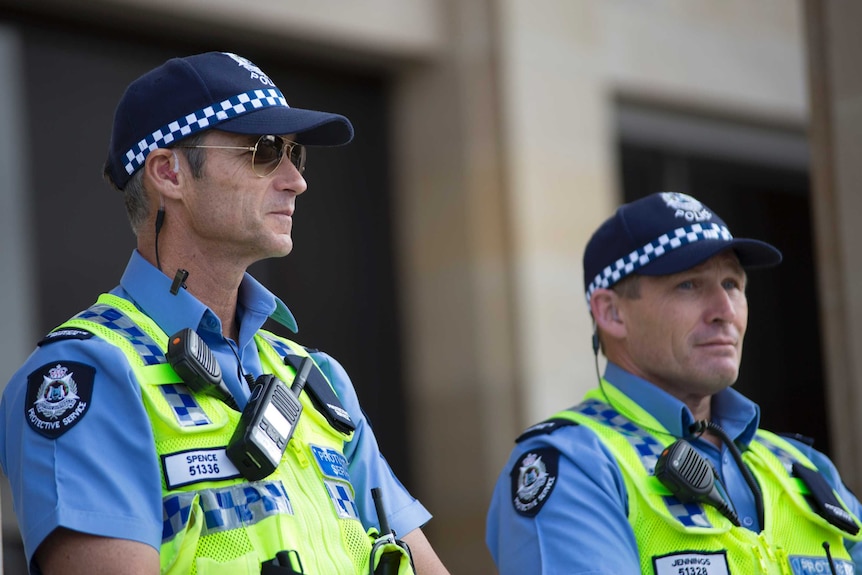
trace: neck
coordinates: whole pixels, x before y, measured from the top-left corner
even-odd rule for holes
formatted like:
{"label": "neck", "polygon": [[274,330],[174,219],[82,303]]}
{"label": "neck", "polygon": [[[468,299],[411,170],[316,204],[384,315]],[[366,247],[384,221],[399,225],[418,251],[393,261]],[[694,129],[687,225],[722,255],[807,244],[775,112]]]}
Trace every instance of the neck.
{"label": "neck", "polygon": [[699,396],[695,397],[681,398],[685,403],[693,415],[695,421],[708,421],[711,416],[711,402],[712,396]]}
{"label": "neck", "polygon": [[[686,404],[690,410],[693,416],[695,421],[709,421],[711,417],[711,404],[712,396],[705,396],[707,397],[689,398],[686,399]],[[722,443],[721,438],[710,430],[706,429],[703,433],[701,437],[712,444],[721,449]]]}
{"label": "neck", "polygon": [[[186,250],[160,249],[159,256],[162,272],[173,281],[178,270],[183,269],[189,272],[185,284],[187,291],[214,312],[222,324],[222,334],[226,337],[238,342],[238,327],[236,317],[239,287],[244,276],[245,268],[226,258],[213,257],[207,253],[197,250]],[[138,250],[152,265],[157,266],[153,241],[148,246],[139,241]]]}

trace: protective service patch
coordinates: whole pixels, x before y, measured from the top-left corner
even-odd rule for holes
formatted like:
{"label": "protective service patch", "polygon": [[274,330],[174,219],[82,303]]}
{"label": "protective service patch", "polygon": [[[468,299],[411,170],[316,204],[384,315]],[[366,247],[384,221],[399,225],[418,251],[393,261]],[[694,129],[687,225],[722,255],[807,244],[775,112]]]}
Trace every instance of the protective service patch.
{"label": "protective service patch", "polygon": [[791,556],[788,558],[793,575],[817,575],[833,573],[837,575],[854,575],[856,572],[853,564],[843,559],[838,558],[834,558],[832,562],[834,569],[830,562],[829,558],[825,557],[795,556]]}
{"label": "protective service patch", "polygon": [[514,465],[510,474],[511,478],[511,492],[512,500],[515,511],[524,516],[535,517],[551,495],[557,481],[559,451],[553,448],[541,448],[529,451],[522,455]]}
{"label": "protective service patch", "polygon": [[326,477],[349,482],[350,478],[348,470],[348,462],[345,456],[339,452],[331,448],[310,445],[311,450],[322,474]]}
{"label": "protective service patch", "polygon": [[730,571],[725,551],[711,552],[686,551],[653,558],[654,571],[655,575],[729,575]]}
{"label": "protective service patch", "polygon": [[57,438],[81,420],[90,406],[95,372],[94,367],[77,362],[62,361],[48,363],[28,375],[28,385],[25,406],[25,416],[31,428],[42,435],[52,439]]}

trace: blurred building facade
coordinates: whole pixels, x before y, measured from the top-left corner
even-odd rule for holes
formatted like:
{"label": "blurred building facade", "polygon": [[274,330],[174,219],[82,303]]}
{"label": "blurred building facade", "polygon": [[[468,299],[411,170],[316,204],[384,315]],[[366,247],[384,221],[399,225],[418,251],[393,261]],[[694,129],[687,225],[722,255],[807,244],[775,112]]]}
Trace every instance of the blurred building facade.
{"label": "blurred building facade", "polygon": [[[134,244],[121,203],[99,179],[114,106],[127,82],[171,56],[210,50],[234,51],[248,57],[271,75],[293,105],[345,112],[357,127],[356,141],[344,150],[313,150],[307,174],[310,192],[298,203],[296,254],[258,266],[254,272],[292,307],[301,326],[298,341],[330,351],[350,372],[393,467],[435,516],[426,533],[453,573],[494,573],[484,542],[484,519],[491,488],[520,429],[576,402],[597,381],[580,263],[589,234],[621,202],[655,190],[690,192],[720,213],[736,234],[763,237],[785,251],[784,266],[751,276],[751,326],[739,388],[762,403],[766,427],[811,435],[835,457],[851,488],[862,489],[861,411],[862,407],[862,270],[858,253],[862,199],[851,191],[862,179],[862,77],[852,66],[861,11],[852,2],[632,0],[260,0],[256,2],[132,0],[0,0],[0,264],[0,307],[6,320],[0,345],[0,382],[5,382],[42,334],[114,286]],[[19,543],[7,488],[4,484],[3,533],[6,573],[21,573]]]}

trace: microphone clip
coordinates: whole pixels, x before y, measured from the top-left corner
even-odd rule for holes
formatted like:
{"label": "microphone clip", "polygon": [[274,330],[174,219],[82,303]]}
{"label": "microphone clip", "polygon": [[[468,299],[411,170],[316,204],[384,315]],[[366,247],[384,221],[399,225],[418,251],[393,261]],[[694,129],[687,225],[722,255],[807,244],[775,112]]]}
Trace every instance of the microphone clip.
{"label": "microphone clip", "polygon": [[187,289],[185,282],[189,275],[189,271],[179,268],[176,273],[169,292],[173,295],[177,295],[180,288]]}

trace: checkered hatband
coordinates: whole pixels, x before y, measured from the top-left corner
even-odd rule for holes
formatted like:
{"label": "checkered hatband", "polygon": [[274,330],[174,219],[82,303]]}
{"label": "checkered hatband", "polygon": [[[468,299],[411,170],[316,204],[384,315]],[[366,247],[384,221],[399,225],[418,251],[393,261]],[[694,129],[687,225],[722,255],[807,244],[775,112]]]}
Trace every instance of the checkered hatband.
{"label": "checkered hatband", "polygon": [[586,294],[586,300],[589,308],[591,296],[595,290],[608,288],[632,273],[643,267],[665,254],[680,247],[704,240],[712,240],[731,241],[733,237],[727,227],[715,223],[707,224],[696,223],[690,226],[678,228],[659,237],[616,261],[602,270],[589,285]]}
{"label": "checkered hatband", "polygon": [[162,127],[140,141],[124,154],[124,168],[129,175],[133,174],[144,162],[148,154],[154,150],[166,146],[174,141],[188,136],[204,129],[210,128],[222,122],[252,111],[277,106],[289,108],[286,100],[281,92],[276,88],[254,90],[242,93],[189,114]]}

